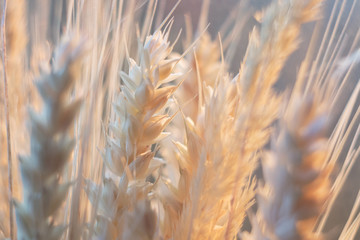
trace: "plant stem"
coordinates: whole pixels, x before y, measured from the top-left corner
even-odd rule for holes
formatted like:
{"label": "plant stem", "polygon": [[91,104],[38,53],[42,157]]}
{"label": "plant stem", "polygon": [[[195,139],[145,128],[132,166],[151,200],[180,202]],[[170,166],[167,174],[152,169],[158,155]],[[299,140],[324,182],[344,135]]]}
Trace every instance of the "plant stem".
{"label": "plant stem", "polygon": [[13,216],[12,211],[13,213],[12,192],[12,166],[11,143],[10,125],[9,116],[9,110],[8,91],[6,71],[6,30],[5,26],[6,20],[6,16],[7,0],[4,0],[3,6],[2,23],[1,22],[2,27],[3,49],[2,55],[3,65],[4,66],[3,70],[4,92],[4,99],[6,123],[7,145],[8,168],[8,176],[9,198],[9,212],[10,220],[9,218],[10,228],[10,239],[14,239],[13,236]]}

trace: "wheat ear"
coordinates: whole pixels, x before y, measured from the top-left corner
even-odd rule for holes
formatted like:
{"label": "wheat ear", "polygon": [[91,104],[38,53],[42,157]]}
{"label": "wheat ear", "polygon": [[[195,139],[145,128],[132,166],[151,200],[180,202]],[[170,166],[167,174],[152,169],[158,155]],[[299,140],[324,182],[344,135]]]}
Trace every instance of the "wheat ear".
{"label": "wheat ear", "polygon": [[[292,0],[274,2],[263,14],[260,32],[258,33],[256,29],[252,32],[245,59],[241,66],[240,72],[238,78],[239,100],[239,104],[242,105],[239,109],[242,113],[240,118],[243,122],[241,128],[246,129],[243,136],[243,142],[247,142],[242,148],[248,152],[256,153],[267,141],[270,133],[268,128],[272,122],[277,117],[279,102],[282,98],[275,95],[273,91],[273,85],[278,79],[280,72],[283,67],[288,56],[296,49],[301,25],[304,22],[313,20],[318,13],[319,9],[320,0],[310,0],[306,1]],[[233,232],[234,204],[237,201],[232,201],[230,209],[227,234],[224,239],[231,239],[234,235],[230,232]],[[235,197],[238,188],[233,188],[233,196]],[[237,174],[240,177],[240,168]],[[238,177],[234,180],[238,182]]]}
{"label": "wheat ear", "polygon": [[326,132],[328,115],[326,107],[314,98],[308,96],[303,98],[295,97],[293,102],[288,107],[284,122],[280,126],[280,134],[277,140],[273,145],[271,151],[266,154],[263,163],[263,167],[265,186],[260,189],[258,197],[259,210],[257,216],[252,218],[253,229],[250,235],[246,234],[243,239],[320,239],[321,237],[314,234],[313,231],[317,219],[322,208],[329,195],[331,186],[329,177],[332,167],[326,164],[327,144]]}
{"label": "wheat ear", "polygon": [[165,130],[172,133],[171,137],[161,142],[160,153],[167,163],[165,171],[163,171],[175,185],[178,181],[179,173],[177,154],[177,149],[173,142],[179,142],[183,143],[186,136],[183,117],[189,117],[193,122],[197,121],[199,110],[202,106],[199,96],[201,96],[202,86],[209,86],[213,88],[216,84],[217,77],[222,73],[226,71],[226,66],[220,60],[220,49],[218,41],[212,41],[209,33],[205,32],[200,37],[196,43],[193,54],[189,54],[186,56],[176,65],[177,71],[185,73],[187,72],[186,77],[177,90],[174,95],[178,104],[172,106],[177,108],[173,109],[177,112],[179,105],[181,108],[182,114],[178,114]]}
{"label": "wheat ear", "polygon": [[242,91],[250,97],[256,95],[256,97],[262,96],[258,89],[259,85],[264,86],[263,89],[268,91],[277,80],[281,70],[283,67],[288,56],[297,48],[300,29],[302,23],[314,20],[319,14],[321,0],[286,0],[282,1],[277,1],[272,4],[265,10],[261,19],[261,29],[258,33],[256,29],[252,32],[247,50],[245,59],[241,66],[240,79],[243,87]]}
{"label": "wheat ear", "polygon": [[71,183],[60,183],[60,178],[62,171],[68,160],[72,151],[74,144],[74,140],[66,133],[79,109],[81,101],[78,100],[70,104],[66,102],[67,93],[80,72],[79,63],[79,59],[82,48],[81,45],[73,41],[67,41],[58,47],[55,52],[53,62],[50,69],[43,69],[40,79],[37,82],[37,87],[44,104],[41,112],[37,113],[31,110],[29,111],[30,135],[31,139],[30,148],[30,155],[26,156],[19,156],[20,165],[23,187],[23,203],[15,202],[18,240],[33,239],[60,239],[66,227],[59,225],[55,225],[55,213],[60,207],[66,197]]}
{"label": "wheat ear", "polygon": [[[195,124],[190,118],[186,118],[186,143],[174,142],[180,152],[178,156],[180,172],[179,184],[175,185],[164,179],[160,180],[158,194],[164,209],[164,216],[162,220],[162,234],[165,239],[224,239],[226,233],[229,214],[228,207],[232,199],[232,190],[235,186],[240,189],[236,195],[234,227],[230,230],[237,232],[243,221],[245,213],[254,194],[253,189],[253,184],[249,179],[256,165],[255,158],[246,148],[246,154],[242,151],[243,129],[239,127],[241,123],[239,118],[244,113],[238,110],[238,93],[236,80],[224,75],[219,78],[214,88],[207,86],[202,86],[203,99],[199,116]],[[238,168],[242,169],[237,187],[234,182]]]}
{"label": "wheat ear", "polygon": [[[168,41],[168,32],[157,31],[152,35],[147,37],[144,44],[139,44],[140,62],[139,66],[133,59],[129,59],[129,73],[120,72],[123,83],[122,90],[118,97],[118,101],[114,104],[117,120],[109,125],[113,136],[108,138],[108,145],[103,156],[107,169],[120,178],[120,182],[117,186],[111,178],[104,178],[102,195],[99,200],[99,219],[97,231],[98,236],[104,236],[107,240],[119,237],[126,233],[124,228],[128,220],[126,212],[136,210],[137,202],[147,198],[148,193],[152,187],[152,183],[145,181],[147,177],[163,163],[162,159],[154,158],[155,152],[151,147],[169,134],[162,132],[172,118],[162,110],[177,87],[165,85],[181,76],[173,72],[173,65],[178,59],[168,58],[173,48]],[[95,203],[96,198],[94,185],[90,184],[87,192],[91,202]],[[144,231],[151,230],[145,228]]]}

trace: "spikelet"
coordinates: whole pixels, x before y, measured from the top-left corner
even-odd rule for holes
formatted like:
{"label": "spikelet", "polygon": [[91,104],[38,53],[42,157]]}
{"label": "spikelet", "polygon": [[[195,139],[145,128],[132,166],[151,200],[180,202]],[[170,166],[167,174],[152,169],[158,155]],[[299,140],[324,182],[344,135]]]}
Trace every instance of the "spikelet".
{"label": "spikelet", "polygon": [[244,234],[244,239],[269,239],[273,240],[284,239],[321,239],[321,237],[314,234],[313,231],[317,219],[322,208],[330,193],[331,184],[329,176],[331,172],[332,167],[326,163],[327,147],[327,139],[325,135],[328,117],[326,108],[316,99],[310,96],[301,98],[297,96],[292,104],[288,106],[284,122],[280,127],[280,133],[277,141],[273,144],[271,152],[266,153],[263,163],[263,169],[265,182],[265,186],[260,189],[258,197],[259,210],[257,216],[252,218],[253,229],[251,234]]}
{"label": "spikelet", "polygon": [[[118,186],[109,178],[104,179],[103,190],[100,198],[99,208],[104,205],[111,211],[107,212],[102,212],[101,216],[110,231],[99,228],[98,236],[102,236],[106,239],[112,239],[117,238],[123,234],[124,225],[127,221],[126,210],[134,208],[134,204],[146,198],[153,185],[145,180],[148,176],[163,164],[162,159],[154,158],[155,152],[150,147],[168,135],[163,131],[172,118],[162,110],[177,87],[166,84],[176,79],[181,75],[173,72],[173,66],[177,59],[169,58],[172,48],[168,40],[168,32],[164,33],[158,31],[146,38],[144,45],[139,44],[140,64],[138,65],[133,59],[129,59],[129,73],[120,72],[123,83],[122,88],[114,107],[118,119],[109,125],[113,136],[108,138],[108,145],[104,152],[103,157],[108,170],[120,178],[120,182]],[[90,202],[95,203],[95,195],[88,192]],[[110,195],[105,193],[110,191]]]}
{"label": "spikelet", "polygon": [[68,182],[60,183],[59,178],[71,154],[74,144],[74,140],[66,133],[80,107],[80,100],[76,101],[70,104],[66,103],[66,94],[80,73],[79,58],[82,51],[81,45],[74,41],[65,41],[55,52],[54,57],[54,61],[50,69],[44,69],[37,83],[38,90],[42,98],[44,105],[41,113],[37,113],[31,110],[29,113],[30,121],[30,135],[31,139],[30,148],[30,155],[26,156],[19,156],[20,165],[23,187],[23,203],[15,202],[18,240],[33,239],[46,239],[51,240],[56,239],[60,239],[66,227],[61,225],[54,225],[54,219],[50,219],[60,207],[66,197],[69,188],[71,184]]}
{"label": "spikelet", "polygon": [[202,85],[214,87],[219,73],[222,67],[222,64],[220,60],[220,49],[219,45],[216,41],[212,41],[209,33],[205,32],[200,38],[194,49],[194,53],[188,55],[189,57],[185,59],[179,65],[178,63],[179,68],[183,68],[182,71],[187,73],[191,68],[191,71],[179,88],[176,92],[176,96],[181,106],[183,106],[182,110],[185,116],[190,117],[194,121],[196,121],[199,108],[199,92],[202,86],[198,87],[199,83]]}

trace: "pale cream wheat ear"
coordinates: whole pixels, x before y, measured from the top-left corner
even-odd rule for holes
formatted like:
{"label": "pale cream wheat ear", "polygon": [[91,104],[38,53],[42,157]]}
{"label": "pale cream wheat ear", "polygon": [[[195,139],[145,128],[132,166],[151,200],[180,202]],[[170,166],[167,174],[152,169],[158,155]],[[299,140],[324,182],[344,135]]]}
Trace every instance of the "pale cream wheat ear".
{"label": "pale cream wheat ear", "polygon": [[[98,219],[95,229],[96,236],[105,239],[130,239],[126,228],[130,224],[139,224],[144,221],[136,218],[132,211],[138,211],[139,203],[148,199],[148,195],[154,185],[145,179],[154,171],[163,164],[163,160],[155,157],[155,150],[151,147],[169,134],[163,131],[172,118],[163,110],[169,99],[177,87],[176,85],[166,85],[182,75],[173,71],[173,66],[178,59],[169,57],[173,47],[168,40],[169,32],[156,31],[153,35],[147,37],[144,43],[139,43],[139,53],[140,63],[136,63],[133,59],[129,58],[129,72],[120,74],[123,84],[118,99],[114,104],[114,109],[116,113],[116,121],[112,122],[109,127],[111,134],[107,140],[107,146],[102,155],[108,170],[121,179],[117,185],[113,179],[106,177],[103,181],[102,191],[99,200],[98,208],[99,212]],[[90,201],[96,206],[97,197],[96,192],[100,189],[88,180],[87,191]],[[154,229],[138,229],[148,233],[136,234],[143,236],[152,236]],[[151,215],[151,209],[141,210],[149,213],[145,216]],[[146,203],[142,208],[151,206]],[[133,218],[133,223],[128,222]]]}
{"label": "pale cream wheat ear", "polygon": [[61,183],[60,177],[64,167],[69,159],[74,145],[74,141],[67,133],[81,105],[80,99],[68,104],[68,92],[71,88],[73,82],[78,78],[80,71],[80,56],[83,51],[82,44],[84,43],[73,40],[63,42],[55,51],[53,61],[49,69],[43,69],[41,75],[36,83],[39,92],[43,101],[43,106],[40,113],[29,110],[30,154],[27,156],[19,156],[20,166],[23,188],[23,201],[20,203],[15,200],[15,207],[17,227],[17,239],[22,240],[32,239],[43,240],[51,240],[60,239],[67,226],[56,225],[55,213],[59,210],[66,197],[71,183],[67,182]]}
{"label": "pale cream wheat ear", "polygon": [[327,106],[318,101],[315,97],[307,96],[297,96],[292,103],[288,106],[284,121],[280,125],[280,133],[277,140],[273,142],[271,151],[264,155],[263,168],[265,185],[260,188],[257,199],[259,208],[257,215],[252,217],[252,234],[244,234],[244,239],[258,240],[263,239],[278,240],[307,239],[323,239],[313,232],[319,214],[329,196],[331,185],[330,174],[333,166],[326,164],[327,148],[328,141],[326,134],[328,115]]}

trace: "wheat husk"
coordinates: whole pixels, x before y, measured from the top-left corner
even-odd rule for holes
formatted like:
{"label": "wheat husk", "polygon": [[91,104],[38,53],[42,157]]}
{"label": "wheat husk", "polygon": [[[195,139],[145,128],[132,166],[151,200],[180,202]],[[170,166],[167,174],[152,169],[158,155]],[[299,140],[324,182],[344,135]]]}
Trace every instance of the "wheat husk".
{"label": "wheat husk", "polygon": [[67,227],[55,224],[54,219],[56,212],[61,206],[66,197],[71,183],[67,182],[61,182],[59,178],[71,154],[74,144],[74,140],[69,136],[67,132],[79,109],[81,101],[75,101],[69,104],[65,100],[68,92],[80,72],[79,59],[81,52],[81,44],[68,40],[58,47],[54,55],[54,61],[49,69],[44,68],[42,73],[37,82],[38,89],[43,101],[43,106],[42,111],[38,113],[32,110],[29,111],[30,151],[30,155],[26,156],[19,156],[20,166],[23,188],[23,202],[15,201],[15,208],[17,224],[17,238],[21,240],[26,239],[59,239]]}

